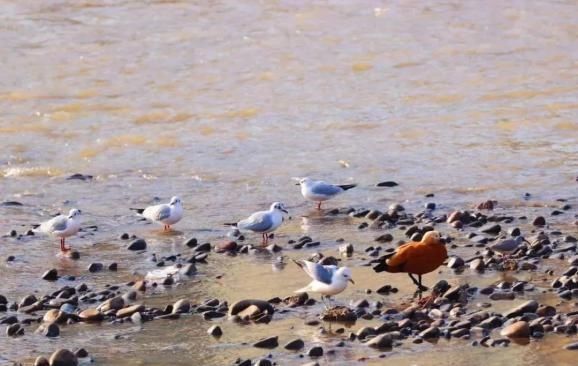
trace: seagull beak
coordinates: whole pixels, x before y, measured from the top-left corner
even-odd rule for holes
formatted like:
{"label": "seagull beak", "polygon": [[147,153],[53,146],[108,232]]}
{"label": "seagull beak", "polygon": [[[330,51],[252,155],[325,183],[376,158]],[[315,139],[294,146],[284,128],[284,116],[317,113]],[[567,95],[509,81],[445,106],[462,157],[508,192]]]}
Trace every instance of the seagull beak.
{"label": "seagull beak", "polygon": [[284,209],[280,209],[281,211],[288,214],[288,210]]}
{"label": "seagull beak", "polygon": [[353,279],[349,278],[348,281],[355,285],[355,281],[354,283]]}

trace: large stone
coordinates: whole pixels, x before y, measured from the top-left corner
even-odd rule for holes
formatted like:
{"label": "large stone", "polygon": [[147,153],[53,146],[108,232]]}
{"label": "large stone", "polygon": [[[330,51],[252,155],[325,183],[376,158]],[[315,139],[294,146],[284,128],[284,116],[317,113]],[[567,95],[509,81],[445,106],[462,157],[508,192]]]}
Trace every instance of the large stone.
{"label": "large stone", "polygon": [[58,273],[56,269],[50,269],[43,273],[42,277],[40,277],[44,280],[49,281],[54,281],[58,280]]}
{"label": "large stone", "polygon": [[440,332],[439,328],[433,326],[426,329],[419,334],[422,338],[427,339],[437,338],[440,336]]}
{"label": "large stone", "polygon": [[179,300],[173,304],[173,313],[187,313],[190,311],[191,307],[190,302],[185,299],[181,299]]}
{"label": "large stone", "polygon": [[208,334],[214,337],[219,337],[223,335],[223,331],[222,330],[218,325],[213,325],[215,326],[210,327],[207,331]]}
{"label": "large stone", "polygon": [[102,313],[96,309],[92,308],[88,308],[88,309],[82,311],[79,315],[80,320],[86,322],[96,322],[101,321],[105,318],[104,317]]}
{"label": "large stone", "polygon": [[262,339],[258,341],[253,344],[253,347],[260,348],[265,348],[269,349],[276,348],[278,345],[278,337],[276,336],[272,336],[274,337],[270,337]]}
{"label": "large stone", "polygon": [[110,310],[117,310],[121,309],[125,306],[125,302],[123,298],[121,296],[117,296],[108,300],[107,300],[101,304],[98,308],[98,310],[104,313]]}
{"label": "large stone", "polygon": [[127,248],[128,250],[135,251],[145,250],[147,246],[147,244],[145,240],[143,239],[137,239],[133,241],[132,241]]}
{"label": "large stone", "polygon": [[288,350],[296,351],[300,350],[305,346],[304,341],[298,338],[291,341],[284,345],[284,348]]}
{"label": "large stone", "polygon": [[274,314],[274,309],[272,305],[266,301],[262,300],[248,299],[246,300],[241,300],[236,302],[229,307],[229,316],[236,315],[250,306],[254,305],[259,308],[261,312],[266,312],[270,314]]}
{"label": "large stone", "polygon": [[40,356],[35,359],[33,366],[50,366],[49,360],[44,357]]}
{"label": "large stone", "polygon": [[137,304],[121,309],[117,311],[116,316],[118,318],[123,318],[132,316],[135,313],[144,311],[145,309],[144,305],[140,304]]}
{"label": "large stone", "polygon": [[37,332],[47,337],[52,338],[58,337],[60,334],[60,329],[57,324],[53,323],[49,323],[51,324],[43,324],[38,328]]}
{"label": "large stone", "polygon": [[525,313],[535,313],[538,309],[539,305],[537,301],[533,300],[531,300],[526,302],[519,305],[505,313],[504,316],[507,318],[513,318],[524,314]]}
{"label": "large stone", "polygon": [[75,354],[70,351],[66,349],[59,349],[52,354],[49,360],[50,366],[78,366],[78,359]]}
{"label": "large stone", "polygon": [[528,338],[530,335],[530,329],[529,324],[525,321],[518,321],[502,329],[500,333],[503,336],[510,338]]}
{"label": "large stone", "polygon": [[43,317],[43,322],[48,323],[62,323],[66,321],[67,317],[64,313],[56,309],[51,309],[46,312]]}
{"label": "large stone", "polygon": [[378,335],[369,340],[366,344],[370,347],[380,349],[387,348],[391,348],[393,344],[393,340],[392,336],[388,333]]}

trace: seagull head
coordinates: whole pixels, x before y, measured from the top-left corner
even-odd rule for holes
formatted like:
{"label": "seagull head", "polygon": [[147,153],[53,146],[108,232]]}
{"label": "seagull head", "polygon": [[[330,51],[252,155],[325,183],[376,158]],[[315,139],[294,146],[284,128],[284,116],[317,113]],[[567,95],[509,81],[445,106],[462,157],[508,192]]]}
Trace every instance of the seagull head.
{"label": "seagull head", "polygon": [[181,199],[177,196],[173,196],[170,201],[169,205],[174,206],[178,204],[181,204]]}
{"label": "seagull head", "polygon": [[347,267],[340,267],[335,273],[333,277],[335,280],[341,283],[345,283],[350,282],[354,285],[355,283],[352,278],[352,274],[351,270]]}
{"label": "seagull head", "polygon": [[297,185],[305,185],[309,184],[312,180],[311,178],[307,177],[303,177],[301,178],[296,178],[298,181],[299,182],[295,184]]}
{"label": "seagull head", "polygon": [[69,212],[68,219],[72,219],[81,215],[81,210],[77,209],[71,209]]}
{"label": "seagull head", "polygon": [[285,213],[289,213],[288,212],[284,204],[280,202],[275,202],[271,205],[270,210],[273,211],[281,211]]}

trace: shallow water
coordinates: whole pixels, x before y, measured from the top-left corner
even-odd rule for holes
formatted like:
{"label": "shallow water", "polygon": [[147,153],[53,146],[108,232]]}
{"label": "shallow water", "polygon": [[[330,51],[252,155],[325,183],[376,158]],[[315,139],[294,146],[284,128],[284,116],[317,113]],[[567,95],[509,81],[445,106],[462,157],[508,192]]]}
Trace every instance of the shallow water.
{"label": "shallow water", "polygon": [[[146,259],[152,252],[162,255],[186,252],[182,241],[190,236],[213,242],[226,235],[221,223],[238,219],[279,199],[290,207],[292,219],[279,230],[278,243],[306,234],[323,241],[319,251],[336,255],[338,237],[354,243],[360,254],[378,233],[355,229],[361,220],[319,217],[303,200],[290,177],[309,175],[336,182],[360,185],[328,205],[383,208],[400,201],[412,213],[433,199],[443,212],[495,198],[511,214],[548,214],[562,197],[577,205],[578,105],[576,98],[578,48],[577,3],[569,1],[479,3],[475,2],[283,1],[264,2],[108,1],[1,1],[0,40],[3,46],[0,91],[0,141],[4,153],[0,155],[1,200],[19,200],[23,207],[0,207],[0,232],[23,231],[54,213],[78,206],[84,211],[84,225],[98,225],[98,231],[70,240],[83,256],[75,263],[56,256],[57,246],[51,238],[0,239],[0,257],[16,256],[15,263],[0,262],[1,292],[15,299],[35,291],[42,295],[67,283],[39,281],[41,273],[51,267],[98,287],[137,279],[156,266]],[[305,327],[301,318],[282,315],[270,324],[244,327],[224,322],[225,335],[218,343],[204,334],[209,324],[195,317],[175,322],[146,322],[142,330],[131,326],[74,326],[62,328],[63,337],[50,342],[35,334],[0,341],[0,360],[26,360],[65,345],[85,345],[100,364],[154,365],[159,364],[229,364],[238,357],[256,357],[267,353],[239,344],[276,333],[283,341],[297,333],[304,339],[331,346],[339,337],[319,337],[315,327]],[[211,256],[192,282],[142,298],[146,304],[164,304],[184,296],[196,303],[210,296],[227,299],[284,297],[308,281],[293,265],[273,273],[272,258]],[[406,346],[386,355],[399,364],[432,365],[431,352],[441,352],[451,364],[476,363],[483,357],[495,364],[541,364],[546,361],[566,364],[573,362],[568,353],[557,352],[566,339],[548,335],[543,341],[501,349],[476,349],[461,341]],[[166,200],[176,193],[182,197],[187,217],[175,227],[182,232],[167,236],[137,220],[127,208],[152,204],[154,196]],[[358,284],[337,298],[344,303],[366,296],[364,290],[390,283],[400,287],[401,292],[384,300],[390,307],[409,302],[413,288],[406,276],[376,276],[366,267],[353,268]],[[429,284],[442,277],[453,283],[488,284],[500,280],[500,273],[454,275],[447,270],[426,277]],[[348,365],[363,355],[380,364],[379,353],[347,347],[320,362]],[[126,252],[118,236],[125,231],[146,238],[150,248],[145,256]],[[118,261],[119,273],[88,274],[86,268],[91,261],[109,262]],[[570,213],[552,219],[556,228],[576,234]],[[306,361],[278,349],[271,352],[282,365]],[[64,178],[76,172],[95,175],[91,182],[68,181]],[[395,180],[401,185],[392,189],[374,187],[381,180]],[[304,257],[309,251],[283,253],[292,258]],[[352,267],[362,263],[360,255],[351,260]],[[396,239],[403,239],[403,231],[392,231]]]}

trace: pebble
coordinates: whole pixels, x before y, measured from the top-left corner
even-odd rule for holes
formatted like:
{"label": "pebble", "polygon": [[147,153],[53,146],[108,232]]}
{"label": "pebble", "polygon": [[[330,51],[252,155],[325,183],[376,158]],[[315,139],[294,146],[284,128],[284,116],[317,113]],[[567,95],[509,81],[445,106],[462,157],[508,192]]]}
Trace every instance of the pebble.
{"label": "pebble", "polygon": [[514,318],[518,316],[520,316],[526,313],[535,313],[538,309],[539,305],[537,301],[533,300],[531,300],[526,302],[519,305],[505,313],[504,316],[507,318]]}
{"label": "pebble", "polygon": [[285,349],[295,351],[301,350],[305,345],[304,341],[298,338],[293,340],[292,340],[285,344],[284,347]]}
{"label": "pebble", "polygon": [[312,347],[307,353],[308,356],[311,357],[319,357],[323,356],[324,352],[323,348],[319,346],[314,346],[316,347]]}
{"label": "pebble", "polygon": [[254,363],[255,366],[272,366],[272,362],[266,359],[261,359]]}
{"label": "pebble", "polygon": [[453,269],[457,269],[464,266],[465,264],[464,260],[461,258],[457,256],[454,256],[450,258],[447,264],[447,267]]}
{"label": "pebble", "polygon": [[511,292],[494,292],[496,293],[492,293],[489,297],[490,299],[495,301],[500,300],[514,300],[515,298],[515,293]]}
{"label": "pebble", "polygon": [[79,317],[81,321],[88,322],[96,322],[101,321],[104,319],[104,315],[99,311],[96,309],[92,308],[88,308],[79,313]]}
{"label": "pebble", "polygon": [[147,246],[147,244],[145,240],[141,238],[134,240],[128,245],[127,249],[133,251],[138,251],[145,250]]}
{"label": "pebble", "polygon": [[49,360],[44,357],[40,356],[35,359],[33,366],[50,366]]}
{"label": "pebble", "polygon": [[215,326],[210,327],[207,331],[208,334],[214,337],[220,337],[223,335],[223,331],[222,330],[218,325],[213,325]]}
{"label": "pebble", "polygon": [[544,226],[546,225],[546,221],[544,217],[542,216],[538,216],[532,221],[532,225],[537,226]]}
{"label": "pebble", "polygon": [[384,234],[383,234],[374,239],[374,241],[381,243],[393,242],[394,238],[391,234],[387,233],[386,233]]}
{"label": "pebble", "polygon": [[242,300],[236,302],[229,307],[228,315],[231,316],[236,315],[250,306],[254,305],[259,308],[261,312],[266,312],[269,314],[274,314],[274,309],[272,305],[266,301],[262,300],[250,299]]}
{"label": "pebble", "polygon": [[60,329],[57,324],[53,323],[51,323],[46,325],[42,325],[38,328],[38,332],[45,336],[45,337],[54,338],[59,336],[60,334]]}
{"label": "pebble", "polygon": [[186,246],[190,248],[192,248],[198,245],[198,241],[195,237],[188,239],[185,243]]}
{"label": "pebble", "polygon": [[501,330],[500,335],[510,338],[526,338],[530,336],[530,329],[529,324],[525,321],[519,321],[507,326]]}
{"label": "pebble", "polygon": [[142,304],[137,304],[121,309],[117,311],[116,316],[118,318],[132,317],[133,314],[142,312],[146,309],[145,308]]}
{"label": "pebble", "polygon": [[88,271],[92,273],[99,272],[103,270],[104,269],[104,265],[101,263],[91,263],[88,268]]}
{"label": "pebble", "polygon": [[115,262],[109,264],[108,269],[110,271],[117,271],[118,269],[118,264]]}
{"label": "pebble", "polygon": [[19,323],[15,323],[10,325],[6,328],[6,332],[7,336],[11,337],[15,337],[24,335],[24,330]]}
{"label": "pebble", "polygon": [[78,359],[76,355],[70,351],[66,349],[59,349],[52,354],[49,360],[50,366],[78,366]]}
{"label": "pebble", "polygon": [[400,185],[397,182],[393,181],[384,181],[376,184],[377,187],[394,187]]}
{"label": "pebble", "polygon": [[432,326],[422,331],[419,335],[421,338],[428,339],[439,338],[439,337],[441,333],[438,327],[434,326]]}
{"label": "pebble", "polygon": [[258,341],[253,344],[253,347],[260,348],[265,348],[269,349],[276,348],[278,345],[278,337],[276,336],[272,336],[274,337],[269,337],[262,339]]}
{"label": "pebble", "polygon": [[480,232],[490,234],[495,235],[499,234],[501,230],[501,226],[498,224],[488,224],[484,226],[482,226],[479,230]]}
{"label": "pebble", "polygon": [[44,273],[41,278],[44,280],[49,281],[54,281],[58,280],[58,273],[56,269],[51,269],[45,272]]}
{"label": "pebble", "polygon": [[89,356],[89,354],[84,348],[80,348],[73,353],[79,358],[85,358]]}
{"label": "pebble", "polygon": [[574,342],[569,344],[568,344],[564,346],[564,349],[569,350],[578,350],[578,342]]}
{"label": "pebble", "polygon": [[382,349],[385,348],[391,348],[393,344],[393,339],[391,335],[392,334],[386,333],[385,334],[381,334],[376,336],[372,338],[367,342],[366,341],[366,345],[372,348]]}
{"label": "pebble", "polygon": [[60,311],[56,309],[50,309],[44,314],[43,318],[43,322],[48,323],[61,323],[65,322],[66,318],[67,318],[65,314]]}
{"label": "pebble", "polygon": [[350,257],[353,253],[354,252],[354,248],[352,244],[348,243],[339,246],[339,253],[344,256]]}

